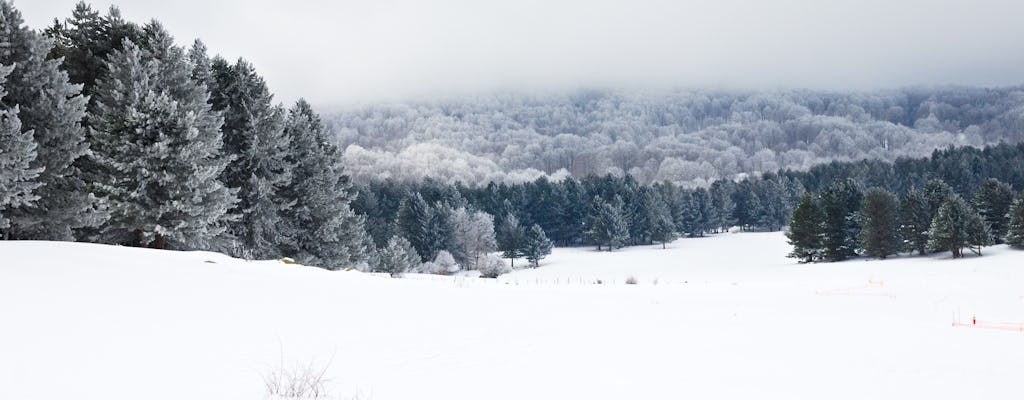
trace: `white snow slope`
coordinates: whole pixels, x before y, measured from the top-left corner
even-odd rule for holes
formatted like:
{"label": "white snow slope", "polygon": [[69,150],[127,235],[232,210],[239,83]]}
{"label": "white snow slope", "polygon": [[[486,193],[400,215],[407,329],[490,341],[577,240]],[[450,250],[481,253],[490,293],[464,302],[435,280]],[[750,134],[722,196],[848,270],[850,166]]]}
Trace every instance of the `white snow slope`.
{"label": "white snow slope", "polygon": [[[655,245],[602,254],[589,249],[557,249],[540,269],[519,271],[496,280],[417,276],[395,279],[351,272],[333,272],[275,262],[246,262],[211,253],[159,251],[74,243],[0,242],[0,399],[175,399],[266,399],[263,376],[279,368],[326,367],[332,399],[749,399],[947,399],[1022,398],[1024,356],[1024,251],[992,246],[983,256],[953,261],[947,255],[804,265],[783,257],[789,249],[782,234],[741,233],[675,241],[666,251]],[[623,284],[632,274],[639,284]],[[957,311],[964,327],[953,324]]]}

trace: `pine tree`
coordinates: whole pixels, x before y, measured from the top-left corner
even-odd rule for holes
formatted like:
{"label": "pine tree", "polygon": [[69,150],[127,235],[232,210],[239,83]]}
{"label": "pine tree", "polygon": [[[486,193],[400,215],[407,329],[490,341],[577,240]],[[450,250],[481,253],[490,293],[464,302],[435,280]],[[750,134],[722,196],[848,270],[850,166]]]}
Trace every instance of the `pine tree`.
{"label": "pine tree", "polygon": [[1024,196],[1019,196],[1013,203],[1009,212],[1010,218],[1008,226],[1007,234],[1005,238],[1005,243],[1015,247],[1024,247]]}
{"label": "pine tree", "polygon": [[510,259],[512,268],[514,268],[514,259],[523,256],[525,236],[525,231],[515,216],[511,214],[507,214],[502,220],[498,227],[496,235],[497,249],[502,252],[503,257]]}
{"label": "pine tree", "polygon": [[956,194],[947,198],[940,206],[931,226],[929,247],[936,250],[950,250],[954,258],[963,258],[962,248],[967,247],[979,254],[982,246],[991,244],[992,240],[987,227],[980,216],[967,202]]}
{"label": "pine tree", "polygon": [[654,190],[650,197],[650,203],[647,208],[648,214],[648,220],[651,221],[651,229],[648,234],[652,240],[659,242],[663,245],[663,249],[666,248],[666,243],[673,241],[677,238],[674,221],[673,221],[669,207],[662,198],[660,193]]}
{"label": "pine tree", "polygon": [[860,212],[862,229],[860,235],[861,246],[865,250],[865,254],[869,256],[884,259],[890,255],[895,254],[899,251],[898,221],[899,217],[899,202],[895,195],[888,191],[880,188],[871,188],[865,192]]}
{"label": "pine tree", "polygon": [[284,128],[290,145],[285,162],[294,166],[291,181],[281,189],[280,196],[293,206],[281,212],[287,236],[283,241],[281,248],[282,253],[293,257],[305,264],[334,269],[357,264],[365,259],[367,251],[363,218],[354,213],[349,204],[355,196],[349,177],[344,174],[338,149],[328,141],[327,134],[319,118],[306,101],[300,99],[290,111]]}
{"label": "pine tree", "polygon": [[623,215],[623,202],[621,198],[616,195],[611,202],[604,203],[602,208],[601,217],[603,220],[603,225],[608,230],[605,235],[608,239],[607,244],[609,251],[623,247],[629,239],[628,225]]}
{"label": "pine tree", "polygon": [[249,258],[276,258],[291,232],[281,232],[284,222],[282,214],[294,206],[294,200],[285,198],[282,189],[291,183],[293,165],[288,160],[290,139],[285,132],[285,112],[282,107],[272,104],[272,97],[264,81],[247,61],[240,60],[233,66],[218,57],[212,61],[213,82],[210,100],[215,110],[222,112],[224,123],[222,129],[225,155],[232,158],[220,178],[228,187],[238,191],[239,202],[230,212],[235,218],[227,227],[234,244],[225,249],[234,255]]}
{"label": "pine tree", "polygon": [[128,41],[122,49],[112,53],[106,68],[108,73],[97,85],[97,113],[94,117],[93,148],[103,172],[98,183],[110,204],[111,218],[102,229],[101,235],[111,242],[140,246],[147,245],[158,248],[203,249],[212,247],[210,241],[223,233],[228,210],[237,199],[217,178],[226,167],[228,160],[221,153],[220,117],[210,109],[205,88],[193,82],[183,52],[161,26],[154,22],[146,27],[148,52]]}
{"label": "pine tree", "polygon": [[900,203],[900,224],[899,231],[903,250],[910,251],[917,251],[920,255],[924,255],[928,247],[929,235],[929,231],[931,224],[930,207],[927,199],[924,193],[911,187],[904,195]]}
{"label": "pine tree", "polygon": [[86,98],[80,94],[81,86],[69,83],[67,74],[59,69],[59,60],[46,59],[53,46],[51,40],[41,36],[24,25],[20,13],[7,1],[0,2],[0,65],[17,65],[9,75],[6,86],[8,93],[3,102],[7,109],[19,106],[18,116],[24,131],[33,131],[37,155],[31,168],[42,170],[35,180],[39,185],[35,192],[38,198],[33,205],[19,207],[10,211],[11,226],[8,232],[11,238],[43,240],[74,240],[76,230],[95,227],[102,223],[107,217],[96,197],[92,195],[76,162],[88,153],[85,131],[81,124],[86,112]]}
{"label": "pine tree", "polygon": [[824,191],[821,195],[822,208],[824,217],[823,234],[823,258],[832,261],[840,261],[856,255],[859,243],[858,239],[860,230],[858,213],[861,203],[862,195],[853,180],[846,180],[835,183]]}
{"label": "pine tree", "polygon": [[800,259],[804,262],[812,262],[822,257],[823,251],[823,230],[824,216],[819,198],[814,193],[804,193],[793,212],[786,235],[789,240],[788,243],[793,246],[793,250],[787,257]]}
{"label": "pine tree", "polygon": [[1007,231],[1010,207],[1014,200],[1014,192],[1010,185],[993,178],[989,178],[982,182],[974,194],[973,204],[989,227],[994,239],[996,243],[1002,243]]}
{"label": "pine tree", "polygon": [[423,198],[419,193],[408,193],[398,208],[397,225],[399,234],[408,240],[420,256],[422,261],[429,260],[430,248],[430,236],[429,227],[432,211]]}
{"label": "pine tree", "polygon": [[387,246],[380,251],[380,261],[379,272],[389,273],[393,277],[400,277],[406,272],[412,271],[418,268],[421,263],[419,256],[408,240],[400,236],[394,236],[388,242]]}
{"label": "pine tree", "polygon": [[929,207],[929,218],[934,219],[941,205],[949,198],[955,195],[953,188],[948,184],[941,180],[936,179],[932,179],[927,181],[923,189],[924,195],[927,200]]}
{"label": "pine tree", "polygon": [[83,93],[92,96],[99,79],[106,74],[107,61],[112,53],[121,50],[125,39],[142,47],[144,33],[140,27],[124,20],[116,7],[111,7],[106,16],[102,16],[82,0],[75,7],[70,18],[63,21],[57,21],[45,31],[46,35],[54,39],[55,45],[50,53],[50,59],[62,59],[62,70],[66,71],[71,82],[83,85]]}
{"label": "pine tree", "polygon": [[[17,116],[18,107],[0,110],[0,233],[7,239],[10,222],[7,217],[9,209],[13,207],[30,206],[39,198],[33,193],[41,184],[35,180],[42,170],[31,165],[37,155],[36,150],[37,146],[33,139],[33,131],[22,132],[21,123]],[[1,83],[13,67],[0,66],[0,81]],[[0,99],[6,95],[4,88],[0,84]]]}
{"label": "pine tree", "polygon": [[545,234],[542,228],[535,223],[525,234],[523,250],[523,254],[533,268],[539,267],[539,261],[551,253],[552,249],[552,244]]}

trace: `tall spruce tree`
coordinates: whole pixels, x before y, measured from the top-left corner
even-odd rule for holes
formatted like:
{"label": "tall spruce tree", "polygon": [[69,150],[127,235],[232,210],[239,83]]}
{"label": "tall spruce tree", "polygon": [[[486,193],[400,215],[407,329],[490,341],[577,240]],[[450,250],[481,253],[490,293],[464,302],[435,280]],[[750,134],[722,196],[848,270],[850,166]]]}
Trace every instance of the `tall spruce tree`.
{"label": "tall spruce tree", "polygon": [[71,82],[83,85],[83,93],[91,96],[100,78],[107,73],[107,61],[111,54],[122,49],[125,38],[141,47],[144,35],[143,29],[133,23],[125,21],[117,7],[111,7],[106,15],[102,16],[84,1],[80,1],[75,7],[70,18],[63,21],[56,20],[53,25],[45,30],[45,34],[54,39],[55,44],[50,53],[51,59],[62,59],[62,69],[66,71]]}
{"label": "tall spruce tree", "polygon": [[538,224],[534,224],[530,229],[525,232],[523,249],[522,254],[528,261],[533,268],[539,267],[539,261],[551,253],[552,249],[552,244],[545,234],[543,230]]}
{"label": "tall spruce tree", "polygon": [[523,256],[524,245],[526,232],[515,216],[509,212],[501,221],[497,228],[496,237],[497,246],[498,250],[502,252],[502,256],[510,259],[511,266],[514,268],[514,259]]}
{"label": "tall spruce tree", "polygon": [[805,193],[798,202],[792,214],[786,234],[789,244],[793,246],[793,251],[787,256],[806,262],[812,262],[821,258],[823,253],[823,240],[824,216],[820,200],[815,193]]}
{"label": "tall spruce tree", "polygon": [[883,259],[898,252],[900,248],[898,231],[899,211],[899,202],[895,195],[888,191],[880,188],[871,188],[865,192],[860,212],[862,229],[860,235],[861,245],[867,256]]}
{"label": "tall spruce tree", "polygon": [[[36,145],[31,131],[23,132],[18,117],[18,107],[10,109],[4,108],[0,109],[0,233],[4,239],[9,237],[8,229],[11,225],[8,216],[8,210],[13,207],[31,206],[38,197],[33,193],[41,184],[35,179],[41,171],[31,165],[37,156]],[[0,66],[0,83],[11,72],[12,66]],[[0,84],[0,99],[7,94]]]}
{"label": "tall spruce tree", "polygon": [[399,234],[408,240],[413,247],[421,257],[421,261],[427,261],[432,259],[429,258],[431,241],[429,227],[432,211],[427,203],[419,193],[414,192],[406,195],[399,207],[397,215],[397,225]]}
{"label": "tall spruce tree", "polygon": [[929,233],[932,218],[929,203],[925,194],[915,188],[911,188],[905,193],[900,202],[900,222],[899,231],[903,250],[912,252],[917,251],[919,255],[924,255],[928,249]]}
{"label": "tall spruce tree", "polygon": [[238,191],[239,202],[230,212],[235,218],[227,228],[233,243],[225,249],[234,255],[249,258],[263,258],[278,257],[288,235],[279,231],[284,224],[283,213],[294,205],[294,200],[285,198],[281,190],[292,183],[293,164],[289,162],[290,138],[285,132],[285,111],[281,106],[275,105],[265,82],[248,62],[240,60],[233,65],[218,57],[210,63],[214,81],[210,89],[213,108],[223,114],[223,152],[232,159],[221,175],[221,179],[228,187]]}
{"label": "tall spruce tree", "polygon": [[935,250],[950,250],[954,258],[963,258],[963,248],[967,247],[976,253],[981,255],[981,247],[991,244],[992,240],[988,229],[981,217],[967,202],[956,194],[947,198],[940,206],[931,226],[929,247]]}
{"label": "tall spruce tree", "polygon": [[650,202],[647,207],[648,216],[647,218],[651,223],[650,231],[648,234],[651,239],[662,244],[664,249],[667,243],[673,241],[677,238],[675,224],[671,215],[671,211],[658,190],[652,190],[650,196]]}
{"label": "tall spruce tree", "polygon": [[43,240],[74,240],[76,230],[95,227],[102,223],[107,217],[96,197],[92,194],[75,162],[89,153],[82,121],[86,111],[86,98],[80,94],[81,86],[69,83],[67,74],[59,69],[60,61],[46,58],[53,46],[51,41],[25,26],[20,13],[7,0],[0,3],[0,65],[16,65],[7,78],[7,96],[2,99],[6,109],[19,108],[18,116],[24,131],[33,131],[37,155],[31,166],[41,171],[35,180],[39,185],[35,192],[38,198],[31,206],[21,206],[10,211],[11,226],[8,231],[11,238]]}
{"label": "tall spruce tree", "polygon": [[[290,145],[286,160],[288,164],[294,165],[291,181],[281,189],[281,197],[294,205],[282,212],[284,227],[282,234],[287,235],[282,244],[282,253],[294,257],[302,263],[332,269],[355,265],[365,260],[367,252],[363,219],[352,211],[350,204],[355,195],[348,176],[344,174],[338,149],[330,143],[320,118],[306,101],[300,99],[290,111],[284,129]],[[194,46],[192,54],[198,52]]]}
{"label": "tall spruce tree", "polygon": [[1007,233],[1005,239],[1005,243],[1015,247],[1024,247],[1024,196],[1019,196],[1013,203],[1009,212],[1010,216]]}
{"label": "tall spruce tree", "polygon": [[1014,192],[1011,186],[994,178],[990,178],[983,181],[974,194],[973,204],[989,227],[995,243],[1002,243],[1007,232],[1007,228],[1009,221],[1009,211],[1014,199]]}
{"label": "tall spruce tree", "polygon": [[844,181],[836,182],[824,191],[821,195],[822,208],[824,217],[823,222],[823,257],[831,261],[840,261],[856,255],[859,243],[858,237],[860,230],[858,213],[862,199],[862,195],[855,182],[849,179]]}
{"label": "tall spruce tree", "polygon": [[237,199],[217,178],[226,167],[228,159],[221,154],[220,116],[210,109],[206,89],[191,80],[183,50],[175,46],[171,37],[158,23],[154,22],[146,26],[147,51],[129,41],[111,55],[106,68],[108,72],[98,83],[92,147],[104,172],[98,182],[110,205],[111,216],[100,233],[106,241],[137,246],[150,246],[158,248],[199,249],[211,248],[211,241],[223,233],[228,210]]}

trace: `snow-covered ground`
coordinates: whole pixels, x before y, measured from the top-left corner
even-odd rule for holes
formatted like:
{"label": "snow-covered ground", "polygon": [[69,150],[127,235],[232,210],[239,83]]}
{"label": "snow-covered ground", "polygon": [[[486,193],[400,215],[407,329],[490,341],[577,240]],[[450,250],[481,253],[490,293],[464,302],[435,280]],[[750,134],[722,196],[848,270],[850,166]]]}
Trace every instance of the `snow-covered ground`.
{"label": "snow-covered ground", "polygon": [[[557,249],[537,270],[521,270],[496,280],[416,276],[394,279],[353,272],[331,272],[272,261],[246,262],[211,253],[158,251],[84,244],[0,241],[0,399],[264,399],[263,376],[284,367],[326,367],[333,399],[678,399],[682,398],[887,399],[1019,398],[1024,395],[1024,252],[1001,247],[986,248],[985,256],[953,261],[945,255],[805,265],[783,257],[789,249],[780,233],[743,233],[677,241],[664,250],[657,246],[626,249],[608,254],[586,249]],[[964,326],[953,326],[957,311]],[[638,284],[623,284],[632,275]]]}

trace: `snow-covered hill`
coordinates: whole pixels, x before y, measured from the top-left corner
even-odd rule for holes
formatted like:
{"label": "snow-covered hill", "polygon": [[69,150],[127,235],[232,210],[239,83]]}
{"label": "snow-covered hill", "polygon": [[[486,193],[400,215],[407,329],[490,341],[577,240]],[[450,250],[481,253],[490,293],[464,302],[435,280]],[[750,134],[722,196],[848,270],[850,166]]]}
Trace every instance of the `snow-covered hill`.
{"label": "snow-covered hill", "polygon": [[[783,257],[788,250],[783,235],[742,233],[676,241],[663,251],[659,246],[632,248],[609,254],[586,249],[557,249],[541,269],[519,271],[496,280],[423,277],[393,279],[354,272],[331,272],[273,261],[247,262],[212,253],[159,251],[85,244],[0,241],[0,399],[264,399],[264,376],[276,370],[326,366],[332,398],[397,399],[490,399],[869,398],[1018,398],[1024,362],[1024,252],[1001,247],[987,248],[985,256],[955,261],[942,256],[802,265]],[[954,327],[955,313],[966,326]],[[638,284],[623,284],[632,275]]]}

